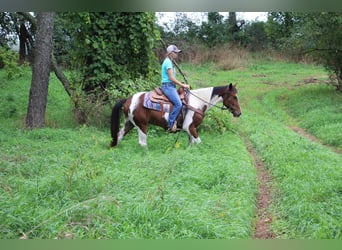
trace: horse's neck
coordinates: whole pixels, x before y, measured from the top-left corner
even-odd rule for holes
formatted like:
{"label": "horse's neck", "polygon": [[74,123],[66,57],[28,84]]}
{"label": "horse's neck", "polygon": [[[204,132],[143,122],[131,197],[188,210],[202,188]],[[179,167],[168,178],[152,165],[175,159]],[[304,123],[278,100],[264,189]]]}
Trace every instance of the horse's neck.
{"label": "horse's neck", "polygon": [[214,87],[209,87],[207,88],[203,88],[190,91],[193,93],[192,98],[192,105],[196,106],[198,108],[202,108],[203,106],[207,106],[207,110],[217,103],[223,99],[217,94],[213,94]]}

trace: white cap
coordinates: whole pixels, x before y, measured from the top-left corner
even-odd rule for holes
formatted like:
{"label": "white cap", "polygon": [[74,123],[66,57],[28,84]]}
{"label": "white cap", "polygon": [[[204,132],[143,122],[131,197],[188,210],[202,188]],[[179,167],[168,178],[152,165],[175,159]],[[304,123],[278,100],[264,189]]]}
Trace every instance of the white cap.
{"label": "white cap", "polygon": [[182,51],[178,49],[177,46],[173,45],[169,45],[167,48],[167,53],[176,52],[178,53]]}

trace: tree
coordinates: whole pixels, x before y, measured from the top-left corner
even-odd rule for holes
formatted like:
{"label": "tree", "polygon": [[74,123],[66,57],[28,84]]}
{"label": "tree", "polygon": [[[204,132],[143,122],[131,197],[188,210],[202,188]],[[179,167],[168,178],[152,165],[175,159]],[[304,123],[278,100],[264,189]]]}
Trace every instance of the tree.
{"label": "tree", "polygon": [[237,23],[236,14],[236,12],[229,12],[228,22],[229,28],[229,30],[232,35],[238,31],[239,31],[239,27]]}
{"label": "tree", "polygon": [[[58,65],[57,60],[53,52],[51,54],[52,64],[52,68],[55,73],[55,74],[62,84],[65,90],[70,97],[72,96],[72,90],[71,90],[69,81],[61,69]],[[35,18],[30,13],[26,12],[18,12],[18,15],[22,16],[22,18],[28,22],[32,28],[31,28],[35,33],[35,31],[37,28],[37,22]],[[32,36],[28,39],[30,40],[32,45],[34,44]],[[54,25],[55,23],[55,14],[54,16]],[[59,48],[58,48],[54,50],[57,50],[57,52]]]}
{"label": "tree", "polygon": [[337,89],[342,93],[342,14],[339,12],[322,12],[318,13],[297,13],[293,16],[296,23],[292,29],[293,30],[284,44],[286,48],[291,48],[292,53],[296,53],[301,55],[306,54],[312,55],[315,60],[322,65],[335,76],[337,83],[335,84]]}
{"label": "tree", "polygon": [[155,73],[156,66],[158,62],[153,52],[155,42],[159,40],[159,31],[156,24],[154,13],[138,12],[128,13],[122,12],[118,13],[114,12],[79,12],[75,13],[69,12],[67,13],[60,13],[60,23],[64,28],[64,32],[68,33],[70,38],[71,48],[70,52],[72,60],[71,67],[80,73],[79,78],[74,81],[85,93],[89,94],[94,93],[97,95],[102,93],[110,86],[114,86],[119,90],[126,87],[119,84],[122,80],[127,79],[148,78]]}
{"label": "tree", "polygon": [[265,28],[267,35],[272,47],[276,49],[281,49],[281,45],[283,45],[285,41],[289,38],[292,33],[293,28],[296,22],[295,18],[295,14],[292,12],[269,12],[268,17],[268,19]]}
{"label": "tree", "polygon": [[17,43],[17,37],[19,41],[19,62],[22,64],[31,53],[31,49],[33,46],[33,40],[32,38],[34,31],[30,23],[25,16],[21,15],[20,12],[0,12],[0,46],[8,47],[8,45],[12,45]]}
{"label": "tree", "polygon": [[31,129],[45,126],[45,115],[47,100],[49,79],[51,64],[52,41],[54,18],[54,13],[48,12],[42,12],[37,14],[37,30],[34,48],[34,59],[32,73],[32,79],[29,97],[29,101],[27,114],[26,119],[26,127]]}
{"label": "tree", "polygon": [[226,28],[223,22],[223,16],[218,13],[220,12],[208,12],[208,22],[202,22],[199,33],[200,39],[210,48],[214,47],[219,44],[223,44],[226,36]]}
{"label": "tree", "polygon": [[243,34],[240,44],[247,47],[248,48],[252,51],[259,51],[267,48],[268,46],[268,40],[267,35],[265,29],[265,22],[261,22],[257,21],[257,22],[248,23],[244,26],[242,34]]}

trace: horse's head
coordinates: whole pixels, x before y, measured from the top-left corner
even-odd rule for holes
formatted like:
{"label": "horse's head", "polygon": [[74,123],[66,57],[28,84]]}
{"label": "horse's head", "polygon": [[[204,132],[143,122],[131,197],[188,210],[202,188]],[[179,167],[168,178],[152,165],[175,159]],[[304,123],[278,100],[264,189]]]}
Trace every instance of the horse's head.
{"label": "horse's head", "polygon": [[236,85],[230,84],[230,85],[225,88],[225,89],[220,95],[223,99],[223,103],[226,108],[232,113],[234,117],[238,117],[242,114],[238,99]]}

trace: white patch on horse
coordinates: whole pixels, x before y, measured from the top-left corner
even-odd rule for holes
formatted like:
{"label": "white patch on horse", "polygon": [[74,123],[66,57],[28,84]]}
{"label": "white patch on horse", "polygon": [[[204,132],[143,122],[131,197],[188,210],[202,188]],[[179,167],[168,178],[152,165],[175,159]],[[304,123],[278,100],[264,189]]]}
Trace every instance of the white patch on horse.
{"label": "white patch on horse", "polygon": [[123,139],[125,131],[124,127],[122,128],[121,128],[118,134],[118,142],[116,143],[118,143]]}
{"label": "white patch on horse", "polygon": [[190,95],[189,102],[190,105],[196,108],[202,109],[204,106],[205,105],[209,106],[208,108],[210,108],[209,102],[210,104],[211,102],[211,97],[213,89],[213,87],[209,87],[207,88],[192,90]]}
{"label": "white patch on horse", "polygon": [[165,120],[168,121],[169,116],[169,112],[165,112],[164,115]]}
{"label": "white patch on horse", "polygon": [[190,135],[189,127],[193,121],[193,117],[194,111],[190,110],[188,110],[184,120],[183,123],[183,127],[182,125],[183,130],[184,130]]}
{"label": "white patch on horse", "polygon": [[[207,88],[200,89],[194,90],[192,90],[190,95],[189,98],[189,105],[197,109],[198,109],[202,110],[204,106],[208,106],[207,107],[206,111],[212,107],[212,104],[215,104],[223,98],[216,96],[214,96],[211,100],[212,95],[213,87],[209,87]],[[189,129],[190,125],[193,123],[193,119],[194,111],[190,110],[188,110],[183,123],[183,130],[184,130],[188,133],[190,140],[190,145],[192,145],[195,143],[201,143],[201,139],[199,137],[195,138],[191,133]]]}
{"label": "white patch on horse", "polygon": [[192,145],[195,143],[197,144],[201,143],[201,141],[200,137],[198,137],[196,138],[191,135],[190,134],[190,139],[189,144]]}
{"label": "white patch on horse", "polygon": [[139,127],[136,128],[138,128],[139,144],[144,147],[148,146],[147,145],[147,135],[144,133],[142,131]]}
{"label": "white patch on horse", "polygon": [[128,115],[129,120],[130,120],[135,127],[137,127],[137,126],[134,121],[134,112],[136,108],[139,104],[139,99],[141,95],[147,93],[145,92],[140,92],[138,93],[137,93],[132,96],[132,100],[129,108]]}

